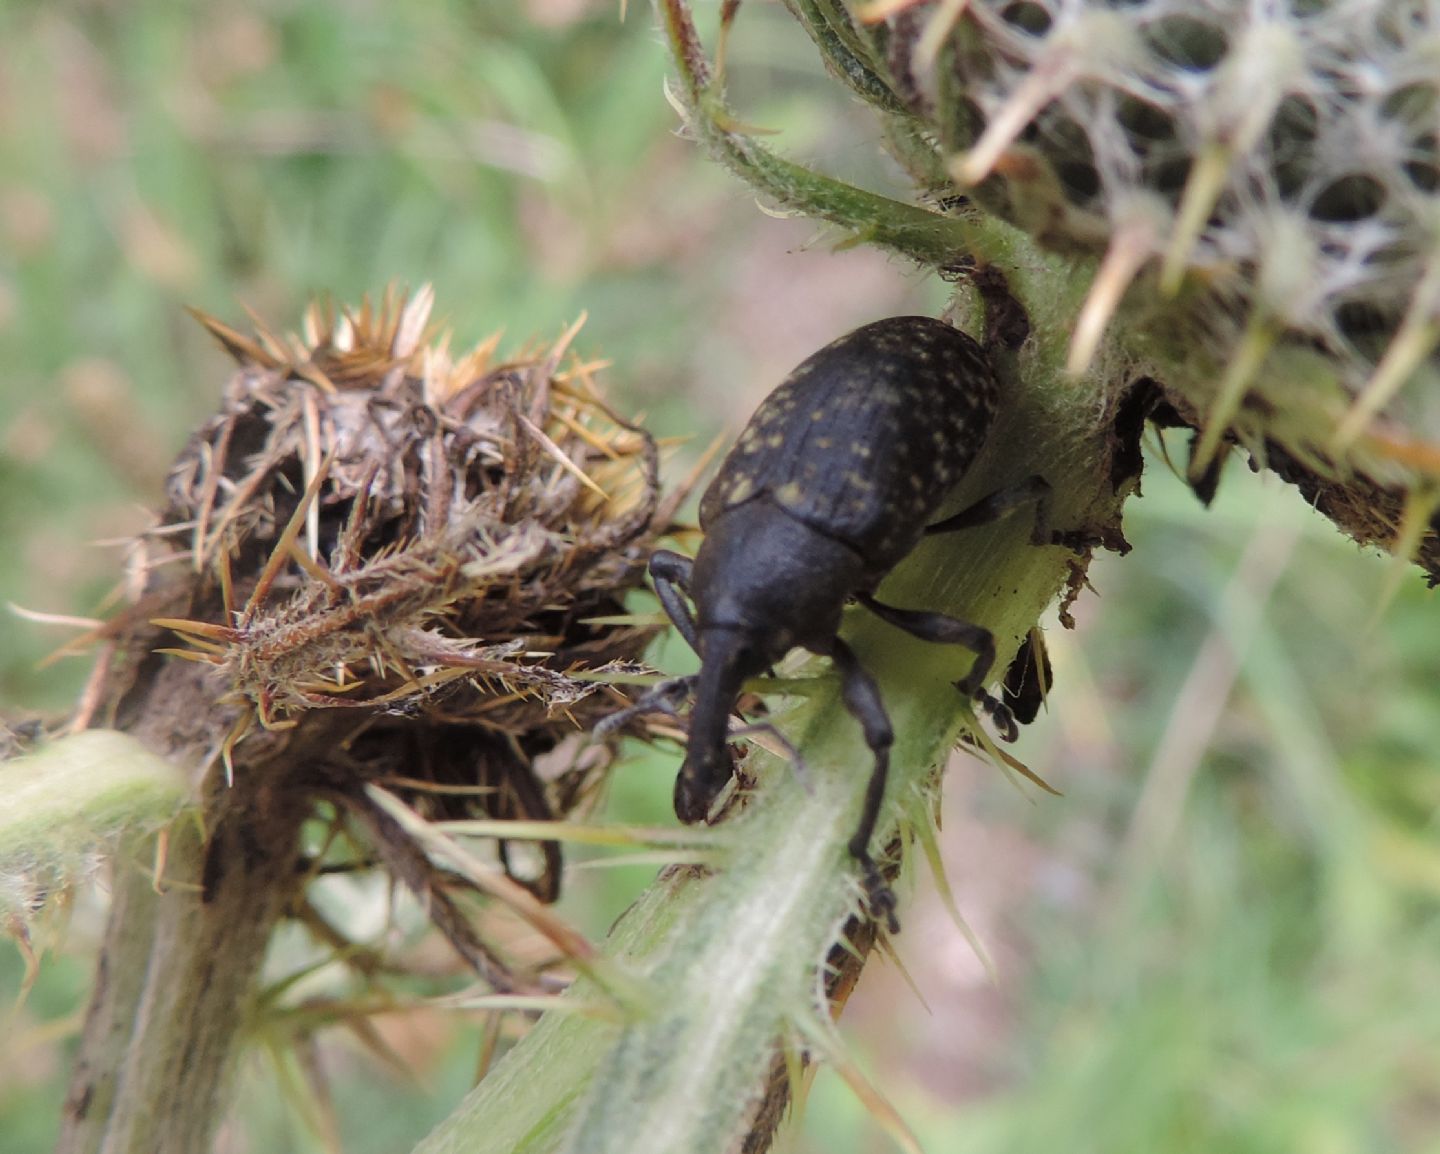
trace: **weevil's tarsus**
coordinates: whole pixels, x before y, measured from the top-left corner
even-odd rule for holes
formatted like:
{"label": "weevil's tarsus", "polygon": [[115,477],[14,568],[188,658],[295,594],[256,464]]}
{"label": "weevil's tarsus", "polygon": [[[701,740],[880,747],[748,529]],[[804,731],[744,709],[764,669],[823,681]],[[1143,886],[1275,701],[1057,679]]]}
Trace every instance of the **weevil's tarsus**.
{"label": "weevil's tarsus", "polygon": [[1011,744],[1019,738],[1019,728],[1016,719],[1010,707],[983,689],[974,694],[975,701],[988,715],[996,726],[1003,741]]}

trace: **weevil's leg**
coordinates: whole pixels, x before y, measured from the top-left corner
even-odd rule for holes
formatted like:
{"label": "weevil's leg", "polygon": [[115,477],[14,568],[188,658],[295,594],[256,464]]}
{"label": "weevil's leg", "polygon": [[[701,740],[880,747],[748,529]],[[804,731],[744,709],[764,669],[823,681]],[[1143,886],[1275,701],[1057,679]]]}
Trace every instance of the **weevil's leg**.
{"label": "weevil's leg", "polygon": [[842,697],[847,709],[861,724],[865,740],[875,759],[859,824],[849,844],[849,851],[861,866],[871,914],[878,920],[883,917],[891,933],[898,932],[899,927],[895,912],[896,899],[869,853],[869,845],[875,829],[888,778],[890,749],[893,742],[893,730],[877,686],[846,643],[837,637],[831,647],[830,654],[842,678]]}
{"label": "weevil's leg", "polygon": [[974,699],[989,715],[999,730],[1000,739],[1008,743],[1013,743],[1019,737],[1019,726],[1010,707],[983,689],[975,692]]}
{"label": "weevil's leg", "polygon": [[648,568],[663,608],[680,633],[697,654],[700,650],[697,626],[693,613],[684,596],[689,587],[693,563],[692,559],[668,550],[660,550],[652,555]]}
{"label": "weevil's leg", "polygon": [[1034,524],[1030,542],[1036,546],[1060,545],[1078,552],[1105,543],[1106,537],[1085,529],[1057,530],[1051,529],[1050,512],[1053,489],[1043,477],[1034,475],[992,493],[965,509],[925,528],[926,535],[952,532],[995,522],[1028,503],[1034,504]]}
{"label": "weevil's leg", "polygon": [[814,793],[807,763],[803,759],[798,748],[786,735],[770,722],[751,722],[730,731],[730,738],[736,738],[754,734],[763,734],[769,737],[782,751],[790,763],[791,768],[803,790],[808,794]]}
{"label": "weevil's leg", "polygon": [[984,627],[939,613],[899,608],[882,603],[869,594],[858,594],[856,600],[884,620],[922,640],[938,643],[963,645],[977,655],[969,674],[957,683],[957,688],[968,697],[976,696],[995,662],[996,651],[993,633]]}
{"label": "weevil's leg", "polygon": [[[649,571],[654,581],[657,594],[668,616],[693,650],[699,651],[698,634],[693,614],[683,595],[688,588],[693,562],[682,555],[666,550],[661,550],[653,554],[649,563]],[[693,691],[697,675],[664,680],[636,700],[634,704],[603,719],[594,728],[593,733],[602,737],[644,713],[658,712],[674,715],[680,702]]]}
{"label": "weevil's leg", "polygon": [[1045,479],[1035,474],[1023,480],[991,493],[950,517],[926,527],[925,534],[932,535],[957,531],[992,523],[1001,519],[1026,504],[1034,504],[1035,523],[1031,543],[1038,545],[1061,543],[1050,529],[1050,503],[1053,489]]}
{"label": "weevil's leg", "polygon": [[858,594],[857,600],[885,621],[925,641],[961,645],[976,653],[976,659],[967,675],[956,683],[956,688],[968,698],[973,698],[992,716],[1005,741],[1013,741],[1018,733],[1011,711],[1007,706],[981,688],[995,662],[996,651],[993,633],[981,626],[939,613],[898,608],[884,604],[868,594]]}
{"label": "weevil's leg", "polygon": [[602,737],[627,723],[634,718],[649,713],[661,713],[673,716],[677,714],[679,705],[692,691],[698,675],[689,675],[665,680],[655,685],[629,706],[600,720],[591,731],[598,737]]}

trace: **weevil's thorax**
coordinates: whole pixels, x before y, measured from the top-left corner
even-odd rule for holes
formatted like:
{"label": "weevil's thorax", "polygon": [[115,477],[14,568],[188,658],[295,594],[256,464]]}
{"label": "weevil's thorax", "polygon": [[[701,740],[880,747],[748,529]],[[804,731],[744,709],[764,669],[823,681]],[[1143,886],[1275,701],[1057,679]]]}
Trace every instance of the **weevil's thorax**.
{"label": "weevil's thorax", "polygon": [[783,508],[763,498],[724,511],[711,524],[695,560],[690,589],[702,642],[710,630],[739,631],[749,638],[746,655],[747,673],[758,672],[797,645],[825,652],[838,630],[846,598],[868,585],[865,563],[852,548],[804,524]]}

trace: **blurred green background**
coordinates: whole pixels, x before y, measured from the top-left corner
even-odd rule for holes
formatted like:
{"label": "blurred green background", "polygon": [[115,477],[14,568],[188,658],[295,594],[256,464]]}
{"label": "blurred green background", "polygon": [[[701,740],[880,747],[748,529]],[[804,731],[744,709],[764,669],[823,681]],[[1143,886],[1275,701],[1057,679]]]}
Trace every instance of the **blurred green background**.
{"label": "blurred green background", "polygon": [[[823,227],[771,217],[681,138],[661,90],[666,63],[647,8],[572,0],[479,3],[2,3],[0,7],[0,550],[0,599],[51,613],[94,614],[124,566],[117,540],[138,529],[187,430],[214,405],[227,365],[181,308],[189,303],[243,326],[242,304],[287,330],[314,293],[350,302],[391,282],[431,282],[460,342],[503,329],[508,344],[554,335],[587,311],[580,349],[614,361],[606,380],[619,406],[699,445],[738,423],[794,362],[851,326],[889,313],[939,310],[945,286],[875,252],[835,250]],[[1440,619],[1421,579],[1345,542],[1294,493],[1233,463],[1209,512],[1168,471],[1158,443],[1126,524],[1134,553],[1095,565],[1073,634],[1051,627],[1057,690],[1017,752],[1066,796],[1024,797],[981,762],[957,757],[947,784],[944,842],[951,885],[999,969],[992,983],[921,876],[897,949],[907,971],[876,961],[844,1017],[859,1061],[933,1153],[1440,1152]],[[885,191],[901,188],[866,114],[834,88],[778,5],[749,4],[731,46],[730,90],[748,121],[781,129],[780,146],[828,171]],[[476,1018],[435,1012],[378,1023],[419,1077],[400,1080],[337,1033],[321,1048],[349,1154],[398,1153],[446,1112],[472,1076],[480,1035]],[[28,1003],[0,1027],[0,1152],[49,1150],[103,913],[103,894],[81,892]],[[38,664],[67,631],[0,617],[0,704],[11,710],[60,709],[75,695],[84,663]],[[314,1152],[324,1147],[278,1092],[272,1063],[250,1061],[226,1151]],[[835,1075],[819,1073],[793,1151],[853,1154],[894,1148]],[[611,788],[612,817],[666,822],[675,757],[662,749],[627,762]],[[564,910],[598,935],[654,870],[588,870],[571,885]],[[0,944],[0,1005],[12,1002],[22,969],[17,950]]]}

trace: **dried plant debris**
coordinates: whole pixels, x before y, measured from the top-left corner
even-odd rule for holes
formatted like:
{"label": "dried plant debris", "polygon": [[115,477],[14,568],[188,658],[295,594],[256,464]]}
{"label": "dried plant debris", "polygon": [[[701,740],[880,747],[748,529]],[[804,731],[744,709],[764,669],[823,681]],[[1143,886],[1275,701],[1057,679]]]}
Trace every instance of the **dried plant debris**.
{"label": "dried plant debris", "polygon": [[[280,337],[259,324],[251,336],[201,315],[197,317],[237,362],[218,413],[195,432],[170,473],[162,522],[136,543],[130,606],[103,630],[109,643],[79,722],[129,727],[137,710],[177,709],[154,701],[155,662],[196,671],[208,696],[206,719],[176,719],[175,725],[214,731],[216,794],[261,771],[273,774],[272,787],[303,799],[327,798],[357,817],[344,836],[361,846],[376,833],[355,801],[369,783],[383,784],[426,818],[555,819],[587,804],[614,755],[614,742],[587,738],[595,721],[626,702],[611,683],[632,678],[655,627],[629,623],[623,597],[637,585],[674,503],[661,504],[655,439],[608,408],[594,377],[598,366],[571,350],[578,323],[553,344],[502,357],[496,337],[458,356],[429,326],[433,295],[424,289],[351,310],[312,305],[300,336]],[[554,842],[499,847],[502,866],[541,900],[553,900],[560,888],[560,850]],[[275,748],[304,749],[304,756],[275,755]]]}

